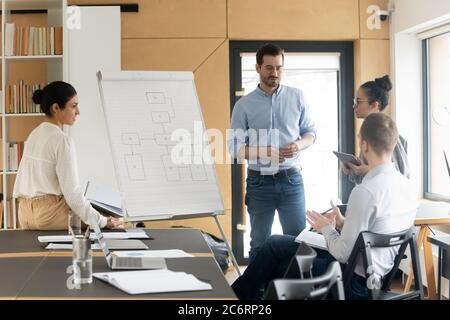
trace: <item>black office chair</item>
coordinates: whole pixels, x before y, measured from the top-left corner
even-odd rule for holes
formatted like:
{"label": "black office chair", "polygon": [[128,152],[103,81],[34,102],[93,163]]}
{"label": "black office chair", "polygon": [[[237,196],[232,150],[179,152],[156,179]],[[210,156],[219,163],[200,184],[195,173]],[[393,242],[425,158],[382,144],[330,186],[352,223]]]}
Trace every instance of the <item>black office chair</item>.
{"label": "black office chair", "polygon": [[291,260],[289,265],[284,275],[284,278],[297,278],[304,279],[305,275],[310,278],[312,278],[312,268],[315,257],[316,258],[317,254],[315,250],[306,244],[302,242],[299,246],[295,255]]}
{"label": "black office chair", "polygon": [[[344,287],[346,290],[350,288],[350,284],[359,258],[361,256],[366,274],[366,278],[371,285],[369,289],[370,298],[374,300],[404,300],[423,299],[423,290],[418,252],[414,234],[416,230],[412,226],[410,229],[393,234],[378,234],[366,231],[361,232],[357,239],[344,272]],[[400,262],[404,257],[405,251],[408,245],[410,246],[411,258],[414,277],[414,286],[415,290],[405,293],[401,292],[397,293],[390,290],[391,283],[397,272]],[[373,271],[371,251],[372,248],[386,248],[399,246],[398,253],[394,261],[394,266],[386,276],[381,279],[377,279]]]}
{"label": "black office chair", "polygon": [[268,300],[322,300],[327,298],[332,294],[338,297],[339,300],[344,300],[344,293],[341,268],[339,262],[335,261],[329,265],[327,271],[323,275],[316,277],[304,279],[276,279],[271,281],[267,289],[265,299]]}

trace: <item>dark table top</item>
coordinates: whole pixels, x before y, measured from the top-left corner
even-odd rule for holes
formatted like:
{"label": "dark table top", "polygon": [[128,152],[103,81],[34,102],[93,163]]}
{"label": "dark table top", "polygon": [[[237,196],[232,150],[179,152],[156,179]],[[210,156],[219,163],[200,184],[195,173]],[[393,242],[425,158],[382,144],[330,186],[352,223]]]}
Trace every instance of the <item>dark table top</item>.
{"label": "dark table top", "polygon": [[[213,290],[154,294],[130,295],[103,281],[93,278],[93,283],[82,285],[80,289],[68,289],[67,283],[71,274],[66,272],[72,261],[72,257],[49,257],[30,257],[4,258],[0,259],[0,298],[12,298],[16,297],[20,299],[52,298],[75,299],[97,299],[101,298],[114,299],[236,299],[234,294],[213,257],[171,258],[166,260],[168,269],[174,271],[181,271],[192,274],[201,280],[211,283]],[[104,257],[93,257],[93,272],[110,272]]]}
{"label": "dark table top", "polygon": [[[144,229],[148,235],[153,238],[150,240],[141,240],[153,250],[180,249],[190,253],[212,253],[204,239],[199,229],[187,228],[168,228],[166,229]],[[40,252],[44,254],[50,251],[45,249],[45,245],[38,241],[38,236],[51,235],[63,235],[66,231],[40,231],[18,230],[2,230],[0,233],[0,255],[12,253],[17,254],[36,253]]]}

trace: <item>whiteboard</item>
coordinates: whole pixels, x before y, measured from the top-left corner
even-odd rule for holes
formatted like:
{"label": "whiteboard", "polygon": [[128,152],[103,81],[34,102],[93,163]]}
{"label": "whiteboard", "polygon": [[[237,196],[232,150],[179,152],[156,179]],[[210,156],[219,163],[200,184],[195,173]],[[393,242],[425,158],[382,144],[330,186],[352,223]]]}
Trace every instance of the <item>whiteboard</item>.
{"label": "whiteboard", "polygon": [[[81,19],[81,29],[68,29],[68,47],[69,63],[68,82],[74,86],[78,94],[80,113],[75,124],[66,129],[75,142],[80,183],[83,188],[89,180],[101,186],[117,189],[116,180],[114,176],[114,170],[102,107],[98,89],[96,73],[101,70],[119,71],[121,66],[121,30],[120,7],[116,6],[109,7],[79,7]],[[102,23],[98,23],[100,16]]]}
{"label": "whiteboard", "polygon": [[224,208],[217,180],[215,168],[207,141],[201,141],[200,146],[204,149],[202,163],[178,163],[173,157],[173,151],[179,142],[174,140],[172,135],[175,130],[183,130],[192,134],[195,132],[203,134],[205,130],[203,119],[192,72],[118,71],[120,72],[98,72],[98,81],[108,135],[111,147],[117,185],[122,197],[124,218],[129,221],[136,221],[174,218],[181,216],[223,214]]}

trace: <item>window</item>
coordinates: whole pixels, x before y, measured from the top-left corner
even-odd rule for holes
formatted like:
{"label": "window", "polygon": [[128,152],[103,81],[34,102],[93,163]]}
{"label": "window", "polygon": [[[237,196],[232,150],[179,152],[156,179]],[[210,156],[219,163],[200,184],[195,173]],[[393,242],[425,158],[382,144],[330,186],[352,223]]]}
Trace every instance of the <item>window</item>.
{"label": "window", "polygon": [[424,187],[425,197],[434,200],[443,200],[450,201],[450,90],[450,31],[442,34],[423,40],[424,66],[424,161],[425,166],[424,175]]}

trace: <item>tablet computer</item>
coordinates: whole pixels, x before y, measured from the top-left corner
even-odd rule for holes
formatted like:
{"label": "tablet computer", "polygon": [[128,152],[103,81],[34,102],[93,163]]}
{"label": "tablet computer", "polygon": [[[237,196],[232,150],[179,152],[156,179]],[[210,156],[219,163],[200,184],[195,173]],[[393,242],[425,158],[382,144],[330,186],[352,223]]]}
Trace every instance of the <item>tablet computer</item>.
{"label": "tablet computer", "polygon": [[351,154],[343,153],[335,151],[333,151],[337,158],[345,164],[349,163],[349,162],[356,165],[361,165],[361,161],[353,155]]}

